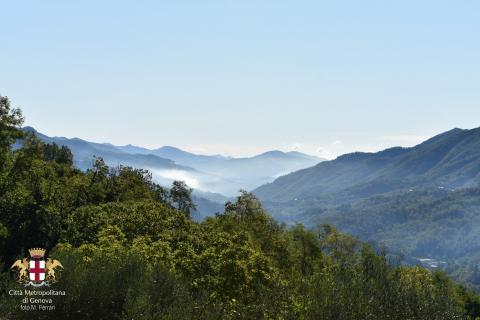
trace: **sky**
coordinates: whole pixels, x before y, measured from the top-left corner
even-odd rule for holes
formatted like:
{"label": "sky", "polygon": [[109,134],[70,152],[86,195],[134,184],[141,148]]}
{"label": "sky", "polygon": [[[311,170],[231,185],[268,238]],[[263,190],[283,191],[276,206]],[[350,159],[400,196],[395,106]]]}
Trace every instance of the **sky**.
{"label": "sky", "polygon": [[14,105],[22,109],[26,119],[25,123],[50,136],[79,137],[90,141],[140,145],[151,148],[170,145],[198,153],[246,156],[274,149],[288,151],[295,150],[329,158],[351,151],[376,151],[392,146],[411,146],[453,127],[472,128],[480,126],[480,40],[479,1],[409,1],[284,1],[280,0],[204,1],[0,1],[2,16],[0,62],[0,95],[7,95]]}

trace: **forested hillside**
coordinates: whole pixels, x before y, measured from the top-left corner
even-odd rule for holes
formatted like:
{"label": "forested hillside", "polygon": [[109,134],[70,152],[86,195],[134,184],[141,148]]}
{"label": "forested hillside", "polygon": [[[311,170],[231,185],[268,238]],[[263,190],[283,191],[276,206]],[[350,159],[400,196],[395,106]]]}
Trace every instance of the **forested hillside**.
{"label": "forested hillside", "polygon": [[378,247],[385,247],[404,256],[412,264],[430,261],[425,266],[442,269],[454,278],[476,289],[480,289],[479,254],[479,237],[480,223],[478,218],[480,211],[479,191],[480,183],[480,128],[468,130],[454,129],[438,135],[412,148],[393,148],[375,153],[352,153],[282,177],[253,191],[264,203],[266,207],[277,219],[290,223],[301,222],[308,226],[319,224],[330,224]]}
{"label": "forested hillside", "polygon": [[302,218],[310,224],[321,223],[328,223],[334,225],[343,231],[353,234],[366,241],[374,243],[378,246],[384,246],[407,257],[411,263],[416,263],[422,259],[432,259],[445,262],[440,267],[459,280],[480,290],[480,273],[477,268],[480,261],[479,249],[480,239],[480,224],[478,220],[480,213],[480,188],[468,188],[452,192],[443,189],[423,190],[414,190],[376,196],[354,203],[320,211],[313,210]]}
{"label": "forested hillside", "polygon": [[253,192],[265,201],[282,204],[284,211],[293,215],[302,211],[306,202],[310,208],[314,205],[321,206],[350,202],[371,196],[416,188],[434,188],[455,189],[477,186],[480,184],[480,128],[468,130],[454,129],[436,136],[412,148],[403,148],[397,147],[374,153],[354,153],[343,155],[334,160],[320,163],[314,167],[301,170],[281,177],[271,183],[258,188]]}
{"label": "forested hillside", "polygon": [[[401,265],[399,260],[326,225],[309,231],[300,225],[288,227],[277,222],[265,212],[257,197],[242,191],[235,201],[227,203],[223,212],[200,223],[190,218],[193,207],[190,188],[176,181],[170,190],[152,182],[151,175],[146,171],[128,167],[107,167],[102,159],[96,159],[94,167],[84,173],[73,166],[72,154],[68,148],[44,143],[20,130],[22,119],[20,111],[11,107],[8,99],[1,97],[0,102],[0,258],[2,265],[0,280],[0,310],[2,319],[333,319],[471,319],[480,315],[480,297],[455,284],[442,273]],[[58,290],[65,290],[68,295],[59,297],[56,311],[29,313],[16,310],[17,300],[7,294],[9,289],[23,287],[15,283],[9,269],[12,261],[25,256],[31,247],[45,247],[51,256],[62,261],[64,269],[58,282],[51,286]],[[25,141],[20,149],[13,150],[12,146],[19,138]]]}

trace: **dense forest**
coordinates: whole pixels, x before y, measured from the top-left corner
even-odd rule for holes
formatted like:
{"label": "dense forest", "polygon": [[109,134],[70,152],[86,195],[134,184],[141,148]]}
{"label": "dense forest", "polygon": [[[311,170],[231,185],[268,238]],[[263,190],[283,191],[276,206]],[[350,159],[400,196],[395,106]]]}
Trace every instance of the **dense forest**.
{"label": "dense forest", "polygon": [[[42,142],[33,136],[20,130],[23,120],[20,110],[12,107],[7,97],[0,97],[0,260],[2,264],[0,279],[0,319],[339,319],[474,319],[480,315],[480,297],[453,282],[441,272],[431,272],[416,266],[404,266],[399,259],[326,225],[307,230],[301,225],[290,227],[278,223],[265,211],[257,198],[243,190],[234,202],[226,203],[223,212],[199,222],[190,218],[195,206],[191,199],[191,190],[183,182],[175,182],[170,189],[156,185],[148,171],[124,166],[109,168],[101,158],[92,159],[92,167],[85,172],[74,167],[72,154],[68,148]],[[68,293],[55,299],[57,308],[54,312],[37,313],[18,311],[18,298],[7,295],[9,289],[23,287],[15,282],[9,269],[13,261],[28,255],[28,248],[45,247],[49,255],[60,260],[64,267],[60,280],[51,287],[57,290],[64,290]],[[12,148],[20,140],[21,147]]]}
{"label": "dense forest", "polygon": [[417,189],[405,192],[396,192],[391,194],[375,196],[359,202],[325,210],[318,216],[312,214],[311,218],[322,223],[328,223],[334,225],[341,230],[353,234],[366,241],[387,247],[391,250],[402,254],[413,262],[421,258],[429,258],[445,262],[443,269],[456,280],[467,284],[478,291],[480,287],[480,272],[478,268],[479,262],[480,226],[478,222],[478,217],[480,213],[480,187],[457,190],[453,191],[441,189]]}

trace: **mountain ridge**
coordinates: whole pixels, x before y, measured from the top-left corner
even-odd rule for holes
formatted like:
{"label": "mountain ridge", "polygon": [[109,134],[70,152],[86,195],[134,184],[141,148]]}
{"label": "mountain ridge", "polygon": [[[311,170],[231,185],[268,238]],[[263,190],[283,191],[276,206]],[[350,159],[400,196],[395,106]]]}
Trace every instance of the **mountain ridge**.
{"label": "mountain ridge", "polygon": [[[172,146],[165,146],[154,149],[149,149],[133,145],[117,146],[110,143],[101,143],[91,142],[78,138],[50,137],[39,132],[31,127],[24,127],[23,130],[32,132],[45,142],[50,143],[55,143],[69,147],[74,155],[75,165],[84,171],[93,165],[93,156],[101,156],[109,166],[125,165],[146,169],[152,173],[154,180],[164,185],[170,184],[172,180],[183,180],[191,187],[207,194],[221,194],[228,197],[235,196],[240,189],[251,190],[267,182],[274,180],[277,176],[303,168],[311,166],[323,160],[319,158],[298,152],[269,151],[250,157],[236,158],[219,155],[200,155],[188,152]],[[219,198],[215,196],[211,200]]]}
{"label": "mountain ridge", "polygon": [[354,235],[380,249],[404,257],[406,263],[422,265],[432,270],[442,270],[458,281],[480,290],[479,254],[480,224],[478,219],[480,212],[480,128],[466,130],[455,128],[431,138],[413,147],[408,148],[394,147],[374,153],[351,153],[284,176],[253,191],[261,199],[265,206],[278,219],[289,224],[301,223],[310,227],[327,224]]}
{"label": "mountain ridge", "polygon": [[466,130],[456,128],[431,138],[413,147],[408,148],[396,147],[373,153],[365,153],[357,152],[343,155],[333,160],[321,162],[315,166],[294,172],[278,178],[272,182],[259,187],[253,191],[261,199],[267,202],[287,202],[297,199],[302,199],[327,197],[334,198],[336,193],[346,192],[356,189],[365,193],[363,197],[416,186],[439,185],[448,188],[459,188],[472,186],[478,183],[478,178],[480,174],[480,128]]}

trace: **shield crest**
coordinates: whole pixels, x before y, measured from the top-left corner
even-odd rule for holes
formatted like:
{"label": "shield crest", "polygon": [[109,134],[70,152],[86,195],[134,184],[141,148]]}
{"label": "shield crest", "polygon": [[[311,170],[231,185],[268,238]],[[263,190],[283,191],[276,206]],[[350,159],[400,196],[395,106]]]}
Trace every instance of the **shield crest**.
{"label": "shield crest", "polygon": [[35,283],[39,283],[45,281],[46,275],[45,265],[45,261],[43,258],[45,254],[45,249],[30,249],[30,257],[32,258],[28,263],[28,275],[31,281]]}
{"label": "shield crest", "polygon": [[29,275],[29,279],[34,282],[38,283],[44,281],[45,281],[46,275],[45,260],[33,260],[33,259],[29,261],[29,270],[28,268]]}
{"label": "shield crest", "polygon": [[[20,260],[15,261],[10,268],[10,269],[15,271],[14,277],[16,278],[19,283],[23,283],[26,286],[40,287],[47,286],[58,281],[58,274],[57,272],[63,269],[63,267],[59,260],[49,258],[45,259],[45,254],[46,250],[41,248],[34,248],[29,250],[31,259],[24,258]],[[60,270],[56,269],[60,268]]]}

